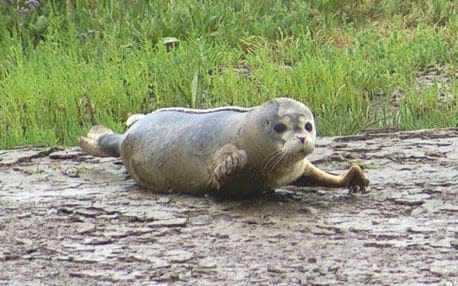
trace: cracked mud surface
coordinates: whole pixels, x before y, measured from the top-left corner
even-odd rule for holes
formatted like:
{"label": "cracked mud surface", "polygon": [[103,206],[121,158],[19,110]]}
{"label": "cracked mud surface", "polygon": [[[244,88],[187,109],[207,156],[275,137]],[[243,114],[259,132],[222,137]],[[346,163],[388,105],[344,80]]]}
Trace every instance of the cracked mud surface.
{"label": "cracked mud surface", "polygon": [[30,148],[0,151],[0,285],[35,285],[41,283],[48,285],[163,285],[213,285],[217,284],[244,285],[337,285],[360,284],[391,285],[395,284],[438,285],[456,285],[458,278],[458,129],[321,138],[314,154],[308,158],[324,170],[338,172],[348,167],[350,161],[364,163],[372,184],[367,192],[352,194],[342,189],[300,188],[283,189],[256,199],[231,201],[212,198],[154,194],[137,186],[127,175],[119,160],[94,158],[83,154],[79,148]]}

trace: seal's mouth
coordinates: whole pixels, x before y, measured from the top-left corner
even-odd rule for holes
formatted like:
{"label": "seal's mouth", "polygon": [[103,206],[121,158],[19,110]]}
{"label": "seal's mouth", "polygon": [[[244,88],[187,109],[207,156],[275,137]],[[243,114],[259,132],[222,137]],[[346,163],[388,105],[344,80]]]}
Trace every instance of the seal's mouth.
{"label": "seal's mouth", "polygon": [[304,148],[305,149],[301,149],[299,152],[300,154],[305,156],[309,154],[309,152]]}
{"label": "seal's mouth", "polygon": [[304,148],[302,149],[298,152],[300,155],[301,156],[304,158],[312,153],[308,148]]}
{"label": "seal's mouth", "polygon": [[313,152],[314,148],[314,146],[311,146],[307,144],[304,144],[300,150],[299,153],[305,157],[309,155]]}
{"label": "seal's mouth", "polygon": [[306,141],[302,142],[299,140],[289,140],[285,142],[281,149],[285,153],[292,158],[290,159],[293,160],[300,160],[304,159],[307,155],[309,155],[314,151],[315,145],[314,143],[309,140],[304,140]]}

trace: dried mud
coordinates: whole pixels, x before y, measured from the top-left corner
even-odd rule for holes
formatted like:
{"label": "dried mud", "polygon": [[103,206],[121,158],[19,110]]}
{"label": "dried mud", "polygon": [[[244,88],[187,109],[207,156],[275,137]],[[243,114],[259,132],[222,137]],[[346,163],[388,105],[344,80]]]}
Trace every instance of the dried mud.
{"label": "dried mud", "polygon": [[211,197],[195,197],[173,194],[154,194],[137,186],[128,176],[119,160],[94,158],[83,154],[79,148],[28,148],[0,151],[0,285],[133,285],[221,285],[225,284],[236,285],[393,285],[397,284],[434,285],[456,285],[458,269],[458,129],[449,129],[325,138],[320,139],[316,150],[310,159],[325,170],[338,172],[348,167],[350,161],[363,163],[372,182],[367,192],[351,194],[345,189],[285,188],[255,199],[243,200],[222,200]]}

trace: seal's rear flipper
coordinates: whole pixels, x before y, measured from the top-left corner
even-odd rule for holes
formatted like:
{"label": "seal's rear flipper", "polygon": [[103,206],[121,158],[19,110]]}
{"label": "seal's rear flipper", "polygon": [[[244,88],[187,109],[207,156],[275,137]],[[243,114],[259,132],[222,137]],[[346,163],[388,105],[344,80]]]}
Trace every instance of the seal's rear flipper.
{"label": "seal's rear flipper", "polygon": [[98,125],[99,126],[93,126],[89,131],[86,137],[81,137],[79,141],[79,146],[86,152],[91,155],[98,157],[116,157],[120,156],[120,145],[124,136],[115,133],[111,130],[102,126]]}
{"label": "seal's rear flipper", "polygon": [[131,114],[133,115],[129,115],[128,120],[127,118],[125,125],[126,123],[127,128],[131,127],[133,124],[142,118],[146,116],[145,114]]}

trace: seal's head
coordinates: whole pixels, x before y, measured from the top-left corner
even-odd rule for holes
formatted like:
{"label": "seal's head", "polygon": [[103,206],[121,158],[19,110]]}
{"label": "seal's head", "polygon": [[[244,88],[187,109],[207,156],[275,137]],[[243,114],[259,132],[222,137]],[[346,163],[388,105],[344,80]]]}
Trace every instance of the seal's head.
{"label": "seal's head", "polygon": [[264,152],[264,156],[270,153],[268,157],[272,156],[278,158],[278,161],[290,163],[301,160],[314,150],[316,136],[315,123],[313,115],[309,108],[301,102],[287,98],[277,98],[260,105],[253,114],[255,126],[252,126],[252,132],[256,131],[256,138],[263,138],[262,142],[252,142],[259,145]]}
{"label": "seal's head", "polygon": [[275,146],[289,157],[297,157],[301,159],[312,152],[315,146],[316,133],[313,115],[309,108],[301,102],[286,98],[278,98],[262,105],[263,112],[261,117],[264,128],[264,132],[269,135],[268,137]]}

